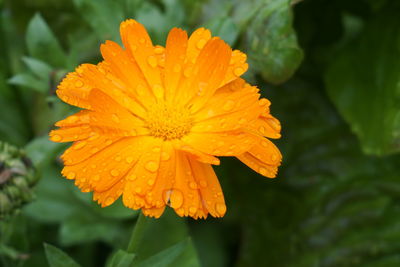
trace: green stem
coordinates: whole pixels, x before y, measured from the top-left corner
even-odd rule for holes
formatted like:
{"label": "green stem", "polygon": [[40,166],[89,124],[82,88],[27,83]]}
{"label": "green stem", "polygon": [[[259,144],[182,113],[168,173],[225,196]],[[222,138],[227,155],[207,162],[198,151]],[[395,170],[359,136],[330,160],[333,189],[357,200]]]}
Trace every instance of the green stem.
{"label": "green stem", "polygon": [[136,255],[139,246],[144,234],[147,225],[148,219],[144,216],[142,212],[140,212],[129,242],[128,247],[126,251],[130,253],[135,253]]}

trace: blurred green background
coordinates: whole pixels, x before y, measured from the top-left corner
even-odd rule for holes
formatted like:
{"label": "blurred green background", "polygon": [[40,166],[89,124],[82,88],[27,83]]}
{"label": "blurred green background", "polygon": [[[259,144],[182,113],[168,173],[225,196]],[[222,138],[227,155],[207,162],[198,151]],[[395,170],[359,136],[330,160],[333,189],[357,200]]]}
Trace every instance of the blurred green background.
{"label": "blurred green background", "polygon": [[207,27],[235,48],[240,49],[248,55],[250,69],[244,77],[260,88],[263,95],[272,101],[272,114],[282,122],[282,138],[276,142],[285,157],[276,179],[264,179],[233,158],[224,158],[221,165],[215,168],[223,188],[228,208],[225,218],[201,220],[183,219],[169,211],[160,220],[151,220],[139,249],[136,266],[278,266],[400,266],[400,2],[395,0],[163,0],[0,0],[0,140],[24,149],[36,168],[40,178],[34,190],[35,200],[0,220],[0,266],[127,266],[131,255],[124,252],[138,213],[125,208],[120,202],[103,209],[92,202],[90,194],[80,193],[71,182],[60,177],[61,164],[57,157],[67,146],[49,142],[47,135],[54,122],[74,112],[73,108],[61,102],[55,95],[56,86],[65,74],[84,62],[96,63],[100,61],[99,45],[107,39],[119,41],[119,23],[126,18],[133,18],[146,25],[155,43],[164,44],[168,31],[176,26],[191,32],[198,27]]}

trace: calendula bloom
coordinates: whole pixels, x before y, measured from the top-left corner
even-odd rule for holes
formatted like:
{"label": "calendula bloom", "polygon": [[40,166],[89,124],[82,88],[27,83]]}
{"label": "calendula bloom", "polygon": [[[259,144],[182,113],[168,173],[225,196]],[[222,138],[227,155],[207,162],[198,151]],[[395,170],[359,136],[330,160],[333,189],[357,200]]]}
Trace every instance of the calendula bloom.
{"label": "calendula bloom", "polygon": [[280,122],[270,115],[268,99],[260,98],[259,90],[239,77],[247,70],[246,55],[238,50],[233,51],[226,43],[217,37],[212,37],[210,31],[203,28],[198,29],[189,38],[184,30],[175,28],[170,31],[165,47],[153,44],[144,26],[132,19],[121,23],[120,32],[124,49],[111,40],[100,46],[104,60],[96,65],[84,64],[66,76],[57,89],[57,95],[65,102],[84,109],[56,123],[59,128],[50,132],[50,139],[55,142],[75,142],[62,156],[65,165],[61,173],[68,179],[75,179],[75,184],[84,192],[93,191],[93,198],[104,207],[110,205],[122,195],[124,205],[133,209],[141,209],[146,216],[160,217],[167,205],[173,208],[179,216],[190,216],[194,218],[206,218],[209,213],[215,217],[222,217],[227,211],[221,187],[211,165],[218,165],[221,161],[215,156],[234,156],[260,174],[271,178],[275,177],[281,161],[281,153],[268,138],[280,138]]}

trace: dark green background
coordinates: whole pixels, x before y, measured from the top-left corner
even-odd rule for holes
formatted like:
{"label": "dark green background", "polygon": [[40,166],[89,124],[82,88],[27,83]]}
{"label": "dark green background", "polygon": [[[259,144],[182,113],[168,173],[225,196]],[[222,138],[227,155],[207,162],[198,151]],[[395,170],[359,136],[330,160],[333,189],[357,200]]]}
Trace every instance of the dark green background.
{"label": "dark green background", "polygon": [[133,18],[146,25],[155,43],[164,44],[168,32],[174,25],[192,32],[196,27],[206,26],[232,46],[246,53],[251,66],[245,78],[260,88],[263,95],[272,101],[271,111],[282,123],[282,138],[276,142],[284,157],[277,179],[265,179],[234,159],[222,159],[222,165],[215,168],[224,190],[228,211],[224,218],[203,220],[181,219],[169,211],[159,220],[151,220],[136,258],[138,266],[306,266],[400,266],[400,76],[400,2],[395,0],[208,0],[113,0],[34,0],[0,0],[0,140],[25,148],[41,175],[41,179],[35,189],[37,199],[23,208],[18,215],[1,222],[0,251],[1,263],[5,266],[76,266],[76,262],[83,266],[127,266],[132,256],[124,252],[138,213],[125,208],[119,203],[103,209],[91,202],[89,194],[80,193],[71,182],[60,177],[61,166],[57,156],[67,147],[47,141],[47,134],[54,122],[74,112],[73,108],[61,102],[55,95],[56,86],[65,74],[84,62],[96,63],[100,60],[99,45],[107,39],[119,41],[119,23],[126,18]]}

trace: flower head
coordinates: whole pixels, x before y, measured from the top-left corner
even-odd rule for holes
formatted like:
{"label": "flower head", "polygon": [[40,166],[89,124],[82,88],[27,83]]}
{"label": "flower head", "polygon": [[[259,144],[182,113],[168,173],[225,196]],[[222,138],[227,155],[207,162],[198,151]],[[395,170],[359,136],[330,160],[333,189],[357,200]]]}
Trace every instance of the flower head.
{"label": "flower head", "polygon": [[122,195],[123,202],[128,208],[141,209],[146,216],[159,217],[167,205],[173,208],[179,216],[190,216],[194,218],[206,218],[209,213],[215,217],[221,217],[227,212],[222,191],[211,164],[218,165],[220,160],[215,156],[234,156],[262,175],[270,178],[275,177],[282,158],[280,152],[268,138],[280,138],[280,122],[269,114],[270,101],[261,98],[257,88],[246,83],[240,76],[247,70],[246,55],[238,50],[233,51],[226,43],[217,37],[212,37],[210,31],[203,28],[198,29],[188,38],[186,32],[177,28],[171,29],[164,47],[153,44],[143,25],[133,20],[128,20],[121,24],[120,31],[124,48],[109,40],[100,47],[104,60],[97,65],[83,64],[65,78],[58,87],[57,94],[62,100],[83,110],[55,124],[60,128],[50,132],[50,139],[55,142],[75,142],[62,156],[65,166],[61,172],[67,179],[75,179],[75,184],[84,192],[94,191],[93,198],[104,207],[110,205]]}

